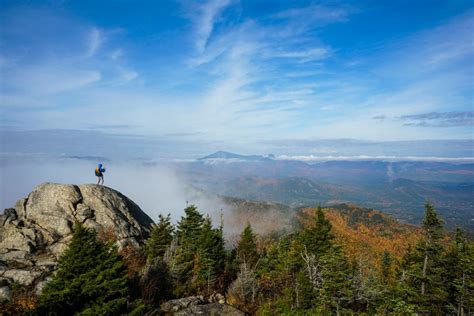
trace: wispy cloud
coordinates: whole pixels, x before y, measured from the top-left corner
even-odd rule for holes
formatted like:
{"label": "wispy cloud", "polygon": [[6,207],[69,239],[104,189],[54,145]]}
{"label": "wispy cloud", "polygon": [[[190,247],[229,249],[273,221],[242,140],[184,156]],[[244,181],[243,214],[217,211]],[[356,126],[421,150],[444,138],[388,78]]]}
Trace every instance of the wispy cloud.
{"label": "wispy cloud", "polygon": [[102,33],[98,28],[94,27],[90,32],[88,37],[87,44],[86,57],[91,57],[97,52],[101,45],[103,40],[103,37]]}
{"label": "wispy cloud", "polygon": [[64,65],[54,63],[52,64],[46,64],[39,66],[35,66],[25,67],[21,69],[16,68],[7,72],[8,83],[4,83],[8,89],[32,96],[42,96],[55,94],[65,92],[82,88],[101,80],[101,73],[95,70],[75,69],[66,64]]}
{"label": "wispy cloud", "polygon": [[[82,92],[100,85],[111,85],[119,81],[123,84],[138,78],[138,72],[126,64],[126,60],[118,60],[123,54],[123,50],[113,46],[107,47],[106,43],[118,34],[112,30],[107,30],[95,25],[78,20],[67,18],[61,14],[43,9],[21,8],[8,15],[3,22],[0,43],[4,46],[5,62],[1,69],[0,84],[2,88],[1,92],[0,106],[10,108],[55,107],[64,109],[66,105],[56,103],[51,100],[66,93],[70,94]],[[71,97],[67,104],[74,103]],[[103,58],[110,55],[112,60]],[[43,19],[36,19],[39,15]]]}
{"label": "wispy cloud", "polygon": [[383,115],[375,115],[377,116],[373,116],[372,119],[377,120],[383,121],[383,120],[387,119],[387,116]]}
{"label": "wispy cloud", "polygon": [[348,8],[335,7],[331,7],[320,5],[309,5],[309,6],[293,8],[278,13],[273,16],[274,18],[283,19],[296,19],[302,21],[306,23],[312,23],[316,22],[319,24],[330,23],[344,20],[348,17],[349,12]]}
{"label": "wispy cloud", "polygon": [[434,112],[418,114],[410,115],[405,115],[398,118],[406,123],[403,125],[412,126],[437,127],[447,127],[470,126],[474,126],[474,111],[467,111],[463,112]]}
{"label": "wispy cloud", "polygon": [[[7,121],[23,126],[89,129],[91,124],[136,126],[132,132],[159,135],[173,134],[194,139],[236,141],[287,137],[298,138],[306,137],[383,139],[470,138],[472,118],[461,117],[441,118],[415,117],[421,113],[462,113],[468,111],[472,103],[472,63],[474,52],[470,33],[473,16],[470,12],[447,19],[417,24],[417,31],[410,32],[408,24],[402,31],[394,29],[390,35],[378,34],[375,40],[370,33],[360,41],[347,35],[352,28],[359,33],[367,27],[366,19],[375,12],[383,14],[388,12],[364,8],[362,3],[355,8],[338,1],[314,5],[312,1],[296,2],[283,1],[269,9],[261,4],[239,2],[234,0],[185,1],[185,8],[172,1],[164,19],[148,16],[144,10],[141,22],[131,17],[111,21],[77,12],[20,7],[13,13],[0,12],[2,27],[0,34],[0,104]],[[427,126],[453,126],[449,129],[431,128]],[[380,33],[387,32],[387,26],[381,25]],[[195,135],[187,135],[188,131],[200,131]],[[423,25],[436,25],[420,31]]]}
{"label": "wispy cloud", "polygon": [[202,5],[197,8],[198,14],[195,18],[196,30],[196,38],[195,43],[197,50],[201,52],[205,49],[209,39],[212,34],[214,27],[215,22],[219,17],[221,13],[231,2],[231,0],[212,0],[202,4]]}
{"label": "wispy cloud", "polygon": [[283,58],[298,59],[303,62],[313,61],[316,60],[320,60],[326,58],[330,55],[330,50],[326,48],[319,47],[311,49],[294,51],[283,51],[279,52],[277,51],[269,54],[267,57],[279,58]]}

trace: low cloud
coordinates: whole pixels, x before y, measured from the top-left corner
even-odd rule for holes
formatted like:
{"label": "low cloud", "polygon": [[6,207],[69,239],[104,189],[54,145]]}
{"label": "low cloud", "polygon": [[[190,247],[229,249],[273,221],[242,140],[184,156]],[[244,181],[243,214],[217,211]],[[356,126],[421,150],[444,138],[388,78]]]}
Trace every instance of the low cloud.
{"label": "low cloud", "polygon": [[[141,209],[151,217],[154,221],[158,221],[158,214],[171,214],[173,222],[179,221],[184,214],[184,208],[190,204],[196,205],[200,212],[210,216],[215,227],[223,220],[225,236],[230,237],[241,232],[247,222],[251,222],[254,229],[259,233],[263,234],[282,227],[277,220],[279,214],[270,209],[265,214],[244,211],[238,212],[238,205],[226,202],[222,197],[196,188],[192,182],[170,164],[143,164],[130,161],[118,163],[112,161],[108,162],[103,161],[106,167],[105,180],[105,185],[119,191],[139,205]],[[45,182],[72,184],[97,183],[93,170],[101,157],[78,157],[62,159],[50,159],[36,155],[13,159],[0,159],[0,213],[6,208],[14,207],[16,201],[26,196],[38,185]],[[266,219],[274,217],[274,221],[263,221],[263,215]]]}

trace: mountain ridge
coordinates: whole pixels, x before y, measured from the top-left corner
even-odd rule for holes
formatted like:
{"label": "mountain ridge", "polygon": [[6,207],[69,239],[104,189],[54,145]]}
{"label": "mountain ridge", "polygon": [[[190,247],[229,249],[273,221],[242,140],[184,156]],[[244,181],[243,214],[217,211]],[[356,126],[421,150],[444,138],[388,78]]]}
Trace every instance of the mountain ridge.
{"label": "mountain ridge", "polygon": [[223,151],[218,151],[216,152],[211,154],[197,159],[200,161],[214,159],[223,159],[221,160],[233,159],[247,161],[268,161],[273,159],[275,157],[272,155],[244,155]]}

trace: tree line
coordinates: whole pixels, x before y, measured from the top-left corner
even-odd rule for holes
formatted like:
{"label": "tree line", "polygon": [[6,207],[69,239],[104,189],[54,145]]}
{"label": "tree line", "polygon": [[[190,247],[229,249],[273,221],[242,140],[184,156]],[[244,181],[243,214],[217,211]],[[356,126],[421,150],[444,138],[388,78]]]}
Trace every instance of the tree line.
{"label": "tree line", "polygon": [[387,250],[383,253],[380,266],[368,266],[365,260],[344,256],[343,245],[336,244],[330,221],[325,216],[324,210],[319,207],[309,225],[294,232],[266,239],[258,236],[248,224],[240,235],[236,245],[226,247],[222,225],[214,227],[210,217],[202,215],[194,204],[186,207],[184,216],[173,226],[170,215],[160,215],[144,245],[138,249],[123,249],[119,252],[111,240],[104,240],[96,233],[77,224],[69,247],[60,260],[58,272],[45,287],[33,311],[37,314],[51,314],[114,315],[121,314],[142,315],[155,311],[164,300],[192,295],[202,295],[208,297],[216,293],[224,293],[227,302],[250,314],[267,315],[346,314],[376,314],[469,315],[474,313],[474,287],[473,276],[474,260],[473,243],[466,238],[462,230],[457,229],[453,238],[447,241],[442,222],[432,205],[427,203],[422,229],[422,237],[416,245],[411,246],[401,260],[396,260]]}

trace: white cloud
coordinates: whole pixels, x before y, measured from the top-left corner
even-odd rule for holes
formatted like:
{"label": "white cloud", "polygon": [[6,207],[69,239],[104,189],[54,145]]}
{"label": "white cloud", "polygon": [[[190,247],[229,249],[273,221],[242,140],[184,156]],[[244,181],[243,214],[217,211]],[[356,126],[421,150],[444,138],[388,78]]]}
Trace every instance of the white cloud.
{"label": "white cloud", "polygon": [[267,57],[274,58],[283,58],[298,59],[304,62],[326,59],[330,54],[330,50],[326,48],[318,47],[314,48],[305,50],[293,51],[285,51],[277,52],[273,51],[268,54]]}
{"label": "white cloud", "polygon": [[306,22],[330,23],[345,20],[349,14],[349,10],[347,8],[335,7],[331,7],[319,5],[312,5],[305,7],[300,7],[287,10],[278,13],[274,15],[274,18],[281,19],[297,19],[302,20]]}
{"label": "white cloud", "polygon": [[120,76],[120,77],[124,82],[128,82],[133,80],[137,78],[138,78],[139,74],[135,71],[131,70],[123,70]]}
{"label": "white cloud", "polygon": [[7,73],[6,78],[8,87],[29,96],[42,96],[55,94],[83,88],[102,79],[100,71],[75,69],[69,65],[47,64],[39,66],[34,66],[17,68]]}
{"label": "white cloud", "polygon": [[[85,23],[63,15],[51,10],[30,9],[22,9],[10,15],[4,26],[5,34],[2,45],[9,48],[3,51],[0,60],[1,65],[0,84],[0,106],[13,108],[54,107],[60,108],[80,100],[73,97],[69,101],[58,103],[58,97],[65,93],[82,93],[83,99],[87,92],[95,88],[100,84],[102,88],[111,87],[118,83],[122,85],[137,79],[140,74],[128,65],[121,48],[111,47],[122,33],[115,30],[102,29],[96,25]],[[35,15],[44,16],[44,21],[39,22]]]}
{"label": "white cloud", "polygon": [[110,58],[113,60],[116,60],[122,57],[123,55],[123,50],[121,49],[117,49],[115,50],[110,54]]}
{"label": "white cloud", "polygon": [[213,31],[215,22],[219,17],[221,13],[231,2],[231,0],[210,0],[198,8],[198,15],[195,19],[196,29],[196,37],[195,41],[196,47],[198,51],[203,52]]}
{"label": "white cloud", "polygon": [[87,48],[85,56],[90,57],[94,56],[99,49],[102,43],[103,39],[103,35],[101,31],[97,28],[95,27],[89,32],[87,42]]}

